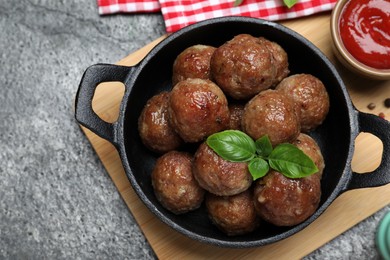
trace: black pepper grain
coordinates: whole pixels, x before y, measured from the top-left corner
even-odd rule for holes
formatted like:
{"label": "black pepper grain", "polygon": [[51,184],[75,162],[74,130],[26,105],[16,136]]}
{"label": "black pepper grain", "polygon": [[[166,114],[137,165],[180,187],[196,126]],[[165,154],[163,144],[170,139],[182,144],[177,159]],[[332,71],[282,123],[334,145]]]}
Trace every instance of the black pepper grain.
{"label": "black pepper grain", "polygon": [[369,103],[367,106],[367,108],[371,110],[375,109],[376,105],[373,103]]}
{"label": "black pepper grain", "polygon": [[384,104],[386,108],[390,108],[390,98],[386,98],[384,101]]}

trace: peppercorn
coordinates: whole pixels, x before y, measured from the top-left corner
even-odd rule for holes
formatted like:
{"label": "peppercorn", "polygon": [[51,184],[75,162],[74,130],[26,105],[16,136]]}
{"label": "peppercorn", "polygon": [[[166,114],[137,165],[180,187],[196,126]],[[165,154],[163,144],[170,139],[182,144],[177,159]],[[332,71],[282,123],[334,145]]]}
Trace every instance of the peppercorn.
{"label": "peppercorn", "polygon": [[380,112],[378,116],[384,119],[385,118],[385,114],[382,112]]}
{"label": "peppercorn", "polygon": [[386,98],[384,102],[385,107],[390,108],[390,98]]}
{"label": "peppercorn", "polygon": [[375,109],[376,105],[373,103],[369,103],[367,106],[367,108],[371,110]]}

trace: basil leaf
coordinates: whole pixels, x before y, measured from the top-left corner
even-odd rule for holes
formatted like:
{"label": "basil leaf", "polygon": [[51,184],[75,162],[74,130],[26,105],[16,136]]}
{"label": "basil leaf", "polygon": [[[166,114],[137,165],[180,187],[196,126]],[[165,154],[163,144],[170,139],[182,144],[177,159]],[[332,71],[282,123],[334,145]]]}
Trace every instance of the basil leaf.
{"label": "basil leaf", "polygon": [[262,177],[266,175],[270,168],[274,169],[289,178],[300,178],[308,176],[319,171],[318,169],[312,160],[305,153],[295,146],[287,143],[278,145],[273,149],[268,136],[263,136],[254,142],[252,138],[242,131],[236,130],[226,130],[221,132],[210,135],[206,141],[207,145],[217,153],[221,157],[226,160],[233,162],[244,162],[249,161],[248,168],[254,180]]}
{"label": "basil leaf", "polygon": [[244,0],[235,0],[234,5],[235,7],[241,5],[243,1]]}
{"label": "basil leaf", "polygon": [[268,157],[271,153],[273,149],[272,145],[268,136],[269,135],[265,135],[258,139],[257,139],[255,143],[256,147],[257,154],[262,157]]}
{"label": "basil leaf", "polygon": [[256,180],[260,178],[265,176],[268,172],[269,170],[269,166],[267,162],[263,159],[259,158],[254,158],[249,162],[248,167],[250,173],[251,173],[253,180]]}
{"label": "basil leaf", "polygon": [[235,162],[239,162],[250,161],[255,156],[256,148],[255,143],[251,137],[244,133],[240,131],[236,130],[227,130],[210,135],[205,142],[220,156],[224,159],[230,161]]}
{"label": "basil leaf", "polygon": [[293,7],[297,2],[299,0],[283,0],[284,4],[289,8]]}
{"label": "basil leaf", "polygon": [[268,159],[269,164],[271,168],[280,172],[287,177],[292,178],[299,178],[308,176],[318,171],[318,169],[314,163],[305,153],[295,146],[291,144],[281,144],[275,147]]}
{"label": "basil leaf", "polygon": [[[283,0],[284,4],[289,8],[293,7],[297,2],[299,0]],[[235,0],[234,3],[234,7],[236,7],[242,4],[243,0]]]}

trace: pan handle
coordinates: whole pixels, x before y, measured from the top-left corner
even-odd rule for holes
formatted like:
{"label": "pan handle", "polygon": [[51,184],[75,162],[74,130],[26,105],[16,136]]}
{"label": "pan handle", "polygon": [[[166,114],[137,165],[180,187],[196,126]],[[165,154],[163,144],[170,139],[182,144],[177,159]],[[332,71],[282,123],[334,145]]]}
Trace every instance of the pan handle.
{"label": "pan handle", "polygon": [[117,81],[125,83],[130,73],[135,67],[130,67],[107,64],[97,64],[89,67],[83,74],[75,99],[75,117],[78,122],[98,135],[103,138],[114,144],[116,143],[116,133],[115,129],[116,123],[109,123],[102,120],[92,109],[92,100],[96,89],[99,84],[104,82]]}
{"label": "pan handle", "polygon": [[353,189],[362,188],[375,187],[384,185],[390,183],[390,122],[378,116],[371,114],[360,112],[358,112],[358,120],[361,133],[362,132],[367,132],[372,134],[378,137],[382,141],[383,145],[383,151],[381,163],[378,168],[371,172],[365,173],[364,174],[352,173],[352,178],[347,189],[349,190]]}

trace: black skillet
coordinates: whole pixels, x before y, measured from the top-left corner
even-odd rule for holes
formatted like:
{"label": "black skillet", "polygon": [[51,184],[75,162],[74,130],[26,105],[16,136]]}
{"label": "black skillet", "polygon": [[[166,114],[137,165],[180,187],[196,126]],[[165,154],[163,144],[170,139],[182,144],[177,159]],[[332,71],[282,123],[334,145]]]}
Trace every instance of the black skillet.
{"label": "black skillet", "polygon": [[[299,34],[279,24],[253,18],[235,17],[224,17],[205,21],[185,28],[169,36],[153,49],[138,65],[131,67],[103,64],[98,64],[88,68],[82,78],[76,98],[76,118],[79,123],[112,143],[118,149],[126,174],[139,197],[156,216],[175,230],[193,239],[220,246],[238,248],[260,246],[281,240],[301,230],[312,222],[343,192],[358,188],[380,186],[390,182],[389,164],[390,124],[379,117],[357,111],[351,102],[345,86],[337,71],[321,51]],[[291,74],[302,73],[309,73],[316,76],[326,85],[330,98],[330,111],[324,123],[310,134],[317,140],[323,153],[326,164],[322,182],[322,198],[318,210],[306,221],[294,227],[277,227],[268,225],[250,234],[233,237],[228,237],[211,224],[203,207],[193,212],[177,216],[164,209],[158,202],[153,192],[150,177],[157,155],[147,150],[141,143],[137,128],[138,117],[147,100],[157,93],[171,88],[172,64],[177,55],[187,47],[197,44],[205,44],[217,47],[241,32],[257,36],[262,36],[278,43],[285,49],[289,56]],[[381,164],[373,173],[358,174],[351,171],[351,161],[354,150],[354,141],[359,132],[369,132],[380,138],[384,146]],[[92,111],[92,100],[96,87],[100,82],[119,81],[124,83],[126,90],[122,101],[118,121],[112,124],[104,122]]]}

